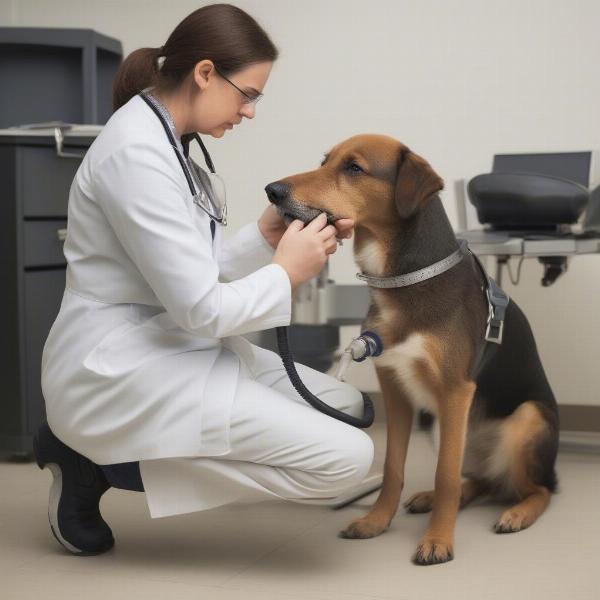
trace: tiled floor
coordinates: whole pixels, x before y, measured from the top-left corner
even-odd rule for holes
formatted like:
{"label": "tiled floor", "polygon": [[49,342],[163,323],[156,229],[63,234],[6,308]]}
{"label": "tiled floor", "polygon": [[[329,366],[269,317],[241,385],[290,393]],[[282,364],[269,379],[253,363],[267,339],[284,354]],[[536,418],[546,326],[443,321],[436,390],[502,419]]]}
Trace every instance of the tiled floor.
{"label": "tiled floor", "polygon": [[[482,503],[465,509],[459,514],[455,544],[455,560],[442,566],[416,567],[409,559],[427,523],[428,515],[406,515],[400,508],[390,528],[381,536],[367,540],[346,540],[335,536],[348,521],[363,514],[374,501],[377,492],[342,510],[271,500],[251,505],[233,505],[171,518],[150,519],[142,494],[112,489],[103,496],[100,509],[113,530],[117,544],[109,553],[94,557],[77,557],[66,553],[50,533],[46,511],[51,475],[48,470],[40,471],[35,464],[0,463],[0,600],[104,599],[109,598],[247,600],[254,598],[292,600],[430,599],[590,600],[600,598],[600,454],[560,453],[558,466],[561,488],[544,516],[532,528],[516,534],[495,535],[490,528],[503,507]],[[410,444],[404,499],[413,492],[431,487],[436,459],[426,434],[416,431]],[[375,440],[377,453],[373,468],[380,471],[385,451],[385,424],[378,422],[369,430]]]}

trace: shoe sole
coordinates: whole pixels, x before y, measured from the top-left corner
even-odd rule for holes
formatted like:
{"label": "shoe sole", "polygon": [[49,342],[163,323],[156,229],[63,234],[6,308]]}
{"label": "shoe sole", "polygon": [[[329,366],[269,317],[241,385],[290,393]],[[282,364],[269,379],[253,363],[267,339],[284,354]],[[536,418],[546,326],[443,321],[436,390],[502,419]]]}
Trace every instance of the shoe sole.
{"label": "shoe sole", "polygon": [[61,534],[58,522],[58,508],[62,492],[62,471],[59,465],[55,463],[50,463],[42,464],[37,460],[38,452],[37,435],[33,439],[34,453],[38,467],[42,470],[47,467],[53,477],[53,481],[50,487],[48,509],[48,519],[52,533],[58,542],[67,550],[71,553],[80,556],[92,556],[104,553],[112,547],[112,543],[108,548],[97,551],[86,551],[78,548],[63,538]]}

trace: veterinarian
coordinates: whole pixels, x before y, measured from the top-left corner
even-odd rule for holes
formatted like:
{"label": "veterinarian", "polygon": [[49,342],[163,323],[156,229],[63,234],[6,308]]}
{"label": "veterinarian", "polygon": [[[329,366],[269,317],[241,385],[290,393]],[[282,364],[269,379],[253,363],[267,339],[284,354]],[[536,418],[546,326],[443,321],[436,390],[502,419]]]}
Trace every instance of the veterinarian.
{"label": "veterinarian", "polygon": [[[278,498],[322,504],[357,485],[369,471],[373,457],[372,439],[363,431],[328,417],[308,405],[292,387],[278,354],[252,344],[240,334],[290,325],[293,295],[299,284],[317,275],[341,238],[351,238],[353,223],[349,218],[327,226],[324,213],[305,226],[299,219],[287,227],[272,205],[233,235],[222,240],[226,213],[217,175],[190,166],[185,154],[193,132],[219,138],[244,119],[252,119],[278,52],[268,36],[252,17],[232,5],[218,4],[196,9],[175,28],[163,47],[137,49],[122,63],[113,85],[115,111],[86,154],[70,189],[67,235],[63,250],[68,264],[62,307],[47,337],[42,360],[42,383],[48,422],[37,432],[35,449],[38,466],[53,463],[54,487],[50,496],[49,515],[55,537],[73,553],[100,553],[113,546],[112,532],[98,511],[99,496],[111,486],[144,491],[152,518],[214,508],[226,503]],[[355,416],[362,415],[363,398],[356,388],[299,363],[297,369],[306,386],[328,404]],[[122,463],[134,468],[118,473]]]}

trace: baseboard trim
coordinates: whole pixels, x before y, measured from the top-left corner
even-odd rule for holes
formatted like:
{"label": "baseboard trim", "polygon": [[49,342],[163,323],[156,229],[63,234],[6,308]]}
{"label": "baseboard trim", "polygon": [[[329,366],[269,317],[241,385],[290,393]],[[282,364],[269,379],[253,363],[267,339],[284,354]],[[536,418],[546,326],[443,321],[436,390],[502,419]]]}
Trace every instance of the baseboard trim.
{"label": "baseboard trim", "polygon": [[559,405],[559,411],[560,427],[561,431],[590,432],[600,433],[600,406],[580,405]]}

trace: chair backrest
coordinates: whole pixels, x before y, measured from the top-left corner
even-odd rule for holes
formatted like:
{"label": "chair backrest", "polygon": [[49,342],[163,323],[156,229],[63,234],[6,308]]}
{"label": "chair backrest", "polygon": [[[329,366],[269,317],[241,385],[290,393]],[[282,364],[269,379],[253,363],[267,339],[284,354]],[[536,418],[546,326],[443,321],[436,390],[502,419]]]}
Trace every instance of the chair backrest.
{"label": "chair backrest", "polygon": [[592,151],[583,151],[581,152],[547,153],[527,154],[498,154],[494,156],[492,172],[517,172],[546,175],[564,178],[580,184],[589,189],[591,183]]}

